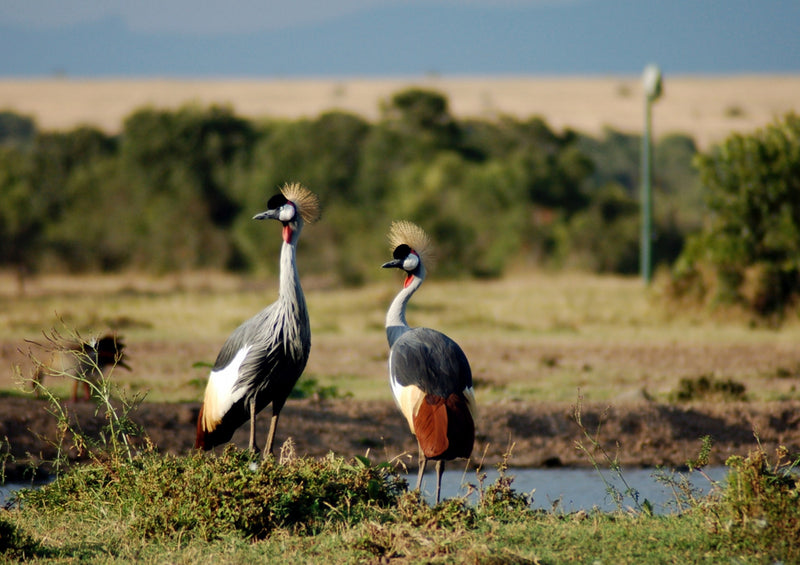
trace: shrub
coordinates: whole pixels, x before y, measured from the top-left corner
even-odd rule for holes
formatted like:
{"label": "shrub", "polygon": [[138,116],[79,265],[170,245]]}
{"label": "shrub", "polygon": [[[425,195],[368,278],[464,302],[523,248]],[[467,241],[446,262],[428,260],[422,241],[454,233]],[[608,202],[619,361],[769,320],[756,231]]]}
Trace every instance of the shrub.
{"label": "shrub", "polygon": [[272,458],[260,464],[260,455],[230,447],[221,456],[208,456],[198,453],[181,457],[150,452],[137,457],[131,463],[99,462],[74,468],[54,482],[35,491],[25,491],[18,496],[28,511],[71,513],[75,520],[98,521],[112,517],[127,525],[127,535],[134,537],[197,537],[208,540],[221,538],[235,533],[249,539],[263,538],[281,527],[302,534],[313,534],[332,524],[358,522],[375,509],[395,504],[398,498],[406,489],[405,481],[392,472],[388,465],[371,465],[367,459],[359,457],[349,462],[331,455],[324,459],[294,458],[279,462]]}
{"label": "shrub", "polygon": [[795,472],[799,460],[787,460],[788,452],[781,446],[777,451],[775,464],[770,465],[763,450],[754,451],[744,458],[738,456],[730,457],[726,463],[730,470],[719,504],[709,506],[713,519],[713,529],[723,544],[732,544],[740,550],[751,551],[763,548],[770,562],[797,562],[800,557],[800,546],[796,543],[800,536],[800,481]]}
{"label": "shrub", "polygon": [[716,380],[713,376],[703,375],[694,379],[688,378],[683,378],[679,381],[678,390],[671,395],[672,399],[682,402],[686,402],[699,400],[703,400],[716,397],[725,400],[744,400],[746,389],[745,385],[729,378],[725,380]]}
{"label": "shrub", "polygon": [[708,286],[716,290],[713,296],[703,296],[704,301],[709,298],[714,302],[742,304],[760,316],[780,316],[794,304],[800,292],[800,116],[789,114],[784,119],[750,135],[735,134],[707,153],[698,155],[695,162],[707,193],[707,201],[711,214],[705,230],[690,239],[676,266],[675,281],[669,290],[677,296],[684,287],[698,288],[697,284],[687,285],[681,281],[685,277],[694,278],[701,269],[698,265],[709,264],[715,273],[716,283]]}

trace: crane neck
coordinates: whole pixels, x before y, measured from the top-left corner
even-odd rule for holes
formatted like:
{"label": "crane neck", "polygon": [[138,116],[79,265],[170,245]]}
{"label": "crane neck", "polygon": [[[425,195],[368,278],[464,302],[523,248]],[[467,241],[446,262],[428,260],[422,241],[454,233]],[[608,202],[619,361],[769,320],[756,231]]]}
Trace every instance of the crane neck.
{"label": "crane neck", "polygon": [[279,268],[280,272],[279,279],[279,300],[289,304],[296,304],[300,307],[296,313],[299,314],[306,311],[304,296],[300,283],[299,274],[297,269],[296,256],[297,237],[295,235],[290,243],[282,242]]}
{"label": "crane neck", "polygon": [[421,285],[424,280],[424,269],[421,269],[418,275],[410,275],[404,287],[396,296],[392,302],[387,312],[386,319],[386,331],[390,348],[398,338],[410,328],[406,320],[405,314],[407,305],[411,297]]}

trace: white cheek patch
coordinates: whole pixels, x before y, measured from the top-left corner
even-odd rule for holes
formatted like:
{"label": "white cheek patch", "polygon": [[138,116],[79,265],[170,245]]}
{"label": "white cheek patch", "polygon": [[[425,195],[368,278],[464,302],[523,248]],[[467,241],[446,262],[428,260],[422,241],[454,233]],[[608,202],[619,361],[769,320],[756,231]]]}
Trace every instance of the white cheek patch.
{"label": "white cheek patch", "polygon": [[404,259],[403,264],[403,269],[406,271],[412,271],[418,267],[419,263],[419,258],[416,254],[412,252]]}
{"label": "white cheek patch", "polygon": [[279,211],[278,218],[281,222],[288,222],[294,219],[296,212],[295,207],[291,203],[287,203],[281,207]]}

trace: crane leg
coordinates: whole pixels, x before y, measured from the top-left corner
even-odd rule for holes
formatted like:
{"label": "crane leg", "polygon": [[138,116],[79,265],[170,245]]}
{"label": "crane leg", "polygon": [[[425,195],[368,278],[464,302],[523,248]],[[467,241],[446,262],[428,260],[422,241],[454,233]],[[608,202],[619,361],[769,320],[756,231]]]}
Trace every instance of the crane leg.
{"label": "crane leg", "polygon": [[437,505],[440,500],[440,493],[442,477],[445,467],[445,460],[438,460],[436,463],[437,483],[436,488],[436,497],[435,499]]}
{"label": "crane leg", "polygon": [[252,451],[257,452],[257,449],[255,439],[255,431],[256,411],[256,407],[255,398],[251,399],[249,404],[250,410],[250,428],[249,449]]}
{"label": "crane leg", "polygon": [[273,454],[273,446],[275,435],[276,428],[278,423],[279,413],[273,411],[273,413],[270,424],[270,427],[266,444],[262,455],[264,459],[265,458]]}
{"label": "crane leg", "polygon": [[422,449],[420,446],[418,462],[419,466],[418,479],[416,487],[416,490],[421,492],[421,486],[422,480],[427,464],[427,459],[423,453]]}

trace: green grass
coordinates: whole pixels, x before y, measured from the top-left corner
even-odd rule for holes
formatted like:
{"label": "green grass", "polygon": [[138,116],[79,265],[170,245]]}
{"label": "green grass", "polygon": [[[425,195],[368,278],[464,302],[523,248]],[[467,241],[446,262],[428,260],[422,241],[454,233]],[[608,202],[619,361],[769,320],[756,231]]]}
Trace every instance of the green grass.
{"label": "green grass", "polygon": [[654,515],[644,512],[549,512],[529,509],[527,497],[513,490],[513,477],[502,472],[496,483],[481,486],[478,502],[472,505],[457,497],[431,507],[406,488],[388,465],[376,465],[361,457],[349,462],[333,456],[318,460],[291,458],[259,464],[257,457],[232,449],[215,458],[197,455],[179,458],[146,453],[129,462],[120,460],[102,461],[72,469],[48,486],[19,494],[17,506],[0,514],[0,560],[46,563],[85,561],[100,563],[142,562],[157,563],[281,561],[311,563],[360,563],[384,561],[403,563],[748,563],[797,562],[800,552],[795,543],[800,525],[797,482],[784,472],[787,464],[768,464],[764,453],[731,461],[732,479],[715,497],[697,502],[682,514]]}

